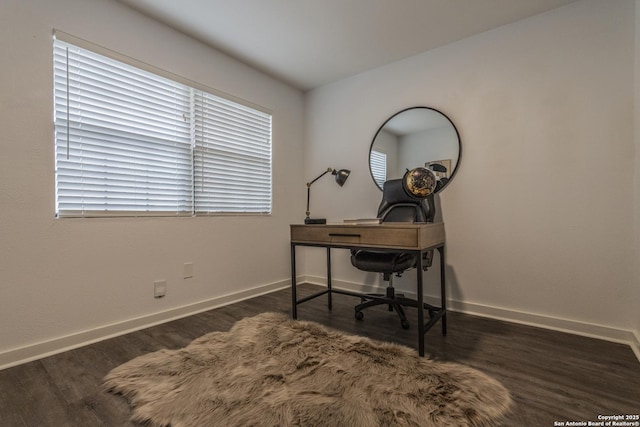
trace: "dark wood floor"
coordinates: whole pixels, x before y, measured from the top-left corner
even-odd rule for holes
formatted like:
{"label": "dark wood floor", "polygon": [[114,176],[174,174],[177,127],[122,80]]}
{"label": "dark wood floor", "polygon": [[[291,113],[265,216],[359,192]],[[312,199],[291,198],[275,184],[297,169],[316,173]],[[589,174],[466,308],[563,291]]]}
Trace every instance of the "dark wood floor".
{"label": "dark wood floor", "polygon": [[[628,346],[520,325],[507,323],[453,312],[448,314],[448,335],[443,338],[438,325],[426,335],[426,352],[434,359],[462,363],[480,370],[501,381],[511,391],[516,406],[503,426],[553,426],[555,421],[598,421],[598,415],[640,414],[640,363]],[[279,291],[274,293],[112,339],[9,369],[0,371],[0,427],[25,426],[134,426],[128,420],[131,412],[124,398],[106,392],[101,388],[102,377],[113,368],[137,356],[163,348],[180,348],[195,338],[212,331],[227,331],[238,319],[267,311],[290,313],[290,291]],[[343,331],[416,347],[416,327],[402,330],[397,317],[382,306],[366,310],[364,321],[354,320],[353,306],[358,300],[352,297],[336,295],[332,312],[327,310],[325,297],[299,306],[299,319],[312,320]],[[300,297],[318,289],[310,285],[301,285],[299,293]],[[408,312],[414,325],[415,309]]]}

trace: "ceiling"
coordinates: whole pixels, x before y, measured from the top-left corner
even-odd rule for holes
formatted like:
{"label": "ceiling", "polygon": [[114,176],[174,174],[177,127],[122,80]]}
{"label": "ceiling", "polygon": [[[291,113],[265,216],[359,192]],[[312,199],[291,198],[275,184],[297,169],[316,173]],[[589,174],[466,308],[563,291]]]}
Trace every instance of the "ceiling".
{"label": "ceiling", "polygon": [[576,0],[179,0],[117,0],[157,20],[234,57],[247,64],[302,90],[307,90],[335,81],[519,20],[571,3]]}

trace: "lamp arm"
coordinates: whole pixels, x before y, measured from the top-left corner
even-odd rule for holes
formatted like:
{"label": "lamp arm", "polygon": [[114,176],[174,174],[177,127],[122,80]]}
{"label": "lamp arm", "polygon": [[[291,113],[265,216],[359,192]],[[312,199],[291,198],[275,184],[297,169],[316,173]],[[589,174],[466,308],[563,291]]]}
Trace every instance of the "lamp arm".
{"label": "lamp arm", "polygon": [[311,181],[306,183],[307,187],[307,198],[306,213],[306,217],[309,218],[310,212],[310,189],[311,185],[326,174],[330,172],[333,172],[335,170],[332,168],[328,168],[328,169]]}
{"label": "lamp arm", "polygon": [[329,168],[317,177],[311,181],[306,184],[307,186],[308,187],[309,187],[315,182],[319,179],[326,174],[330,172],[333,172],[334,170],[333,168]]}

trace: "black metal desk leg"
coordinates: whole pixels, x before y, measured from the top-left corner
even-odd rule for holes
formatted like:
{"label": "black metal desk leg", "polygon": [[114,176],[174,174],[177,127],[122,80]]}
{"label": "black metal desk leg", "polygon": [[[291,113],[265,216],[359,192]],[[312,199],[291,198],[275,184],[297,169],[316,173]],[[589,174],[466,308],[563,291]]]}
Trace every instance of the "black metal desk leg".
{"label": "black metal desk leg", "polygon": [[446,311],[446,298],[445,261],[445,249],[444,245],[438,248],[440,258],[440,266],[441,298],[441,308],[443,311],[443,315],[441,319],[442,325],[442,334],[445,335],[447,334]]}
{"label": "black metal desk leg", "polygon": [[296,252],[296,248],[295,244],[291,244],[291,282],[292,286],[291,290],[292,300],[292,318],[297,320],[297,297],[296,262],[296,258],[295,254]]}
{"label": "black metal desk leg", "polygon": [[418,251],[417,254],[417,263],[416,267],[417,275],[417,298],[418,320],[418,346],[419,356],[422,357],[424,356],[425,337],[424,336],[425,332],[424,313],[423,278],[422,261],[422,252]]}
{"label": "black metal desk leg", "polygon": [[332,308],[332,294],[331,289],[332,291],[331,272],[331,256],[330,247],[327,247],[327,288],[329,292],[328,293],[328,309],[331,310]]}

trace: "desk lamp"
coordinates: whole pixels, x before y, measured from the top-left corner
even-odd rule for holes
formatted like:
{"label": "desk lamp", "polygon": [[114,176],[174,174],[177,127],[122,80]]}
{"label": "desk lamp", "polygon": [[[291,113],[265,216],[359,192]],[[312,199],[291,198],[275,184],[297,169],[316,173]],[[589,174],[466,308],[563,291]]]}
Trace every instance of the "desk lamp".
{"label": "desk lamp", "polygon": [[447,176],[447,168],[443,165],[436,163],[432,163],[434,164],[429,165],[429,169],[434,172],[437,180],[436,185],[434,192],[438,191],[447,183],[449,179]]}
{"label": "desk lamp", "polygon": [[351,171],[345,169],[337,170],[332,168],[328,168],[328,169],[311,181],[307,183],[307,200],[305,224],[326,224],[326,218],[310,218],[310,212],[309,208],[310,200],[310,189],[311,185],[323,176],[329,172],[333,175],[335,175],[335,180],[338,185],[342,187],[346,181]]}

